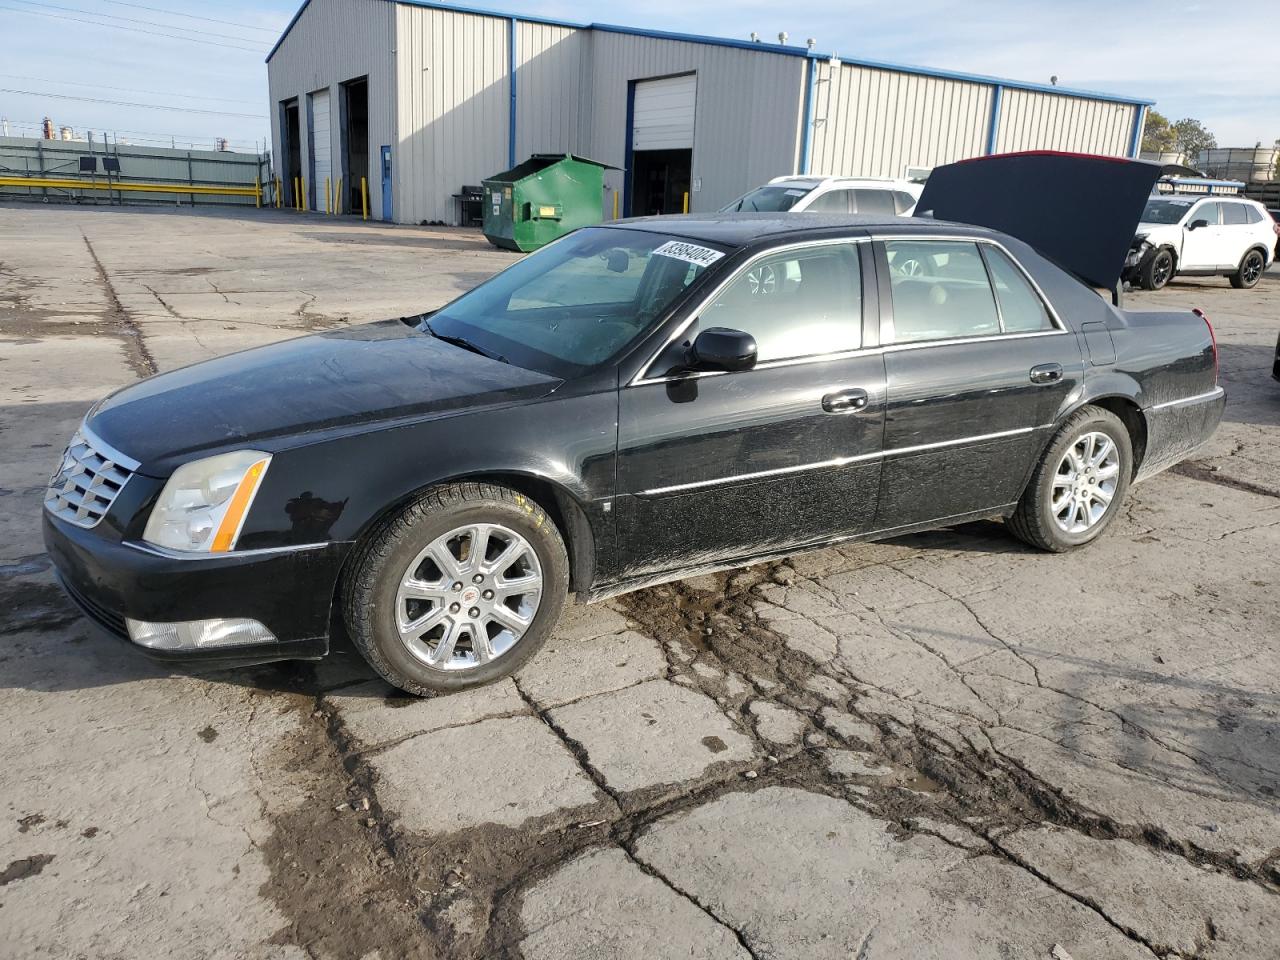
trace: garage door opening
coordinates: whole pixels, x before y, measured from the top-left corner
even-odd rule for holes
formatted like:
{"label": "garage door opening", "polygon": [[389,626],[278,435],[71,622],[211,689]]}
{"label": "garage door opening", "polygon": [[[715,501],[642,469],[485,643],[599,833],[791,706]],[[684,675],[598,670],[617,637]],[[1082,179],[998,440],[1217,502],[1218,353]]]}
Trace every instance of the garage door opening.
{"label": "garage door opening", "polygon": [[696,73],[678,76],[634,82],[630,91],[627,168],[628,172],[627,213],[636,216],[680,213],[684,211],[685,196],[691,190],[696,92]]}
{"label": "garage door opening", "polygon": [[294,207],[299,206],[300,198],[298,190],[302,173],[300,149],[300,118],[297,98],[281,102],[281,127],[284,141],[282,153],[283,160],[282,179],[283,194],[287,206]]}
{"label": "garage door opening", "polygon": [[332,175],[332,161],[330,96],[328,88],[308,94],[308,120],[310,167],[310,178],[308,189],[311,209],[326,212],[332,208],[332,191],[336,185]]}
{"label": "garage door opening", "polygon": [[685,194],[690,190],[692,162],[692,149],[633,151],[632,164],[633,190],[632,215],[641,216],[683,213]]}
{"label": "garage door opening", "polygon": [[367,76],[344,82],[340,87],[342,179],[342,195],[337,212],[360,215],[362,210],[361,182],[368,177],[369,164],[368,109],[368,89]]}

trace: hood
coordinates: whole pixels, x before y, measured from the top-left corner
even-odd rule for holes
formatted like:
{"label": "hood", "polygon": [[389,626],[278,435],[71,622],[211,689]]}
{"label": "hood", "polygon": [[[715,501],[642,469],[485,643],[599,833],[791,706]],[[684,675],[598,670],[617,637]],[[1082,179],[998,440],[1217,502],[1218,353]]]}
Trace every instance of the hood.
{"label": "hood", "polygon": [[1155,163],[1089,155],[1039,151],[986,156],[938,167],[932,171],[916,207],[916,215],[988,227],[1017,238],[1093,287],[1116,288],[1131,241],[1162,167]]}
{"label": "hood", "polygon": [[90,414],[87,424],[102,440],[141,462],[141,472],[165,473],[177,463],[220,448],[260,445],[269,451],[287,446],[299,435],[324,429],[451,412],[459,409],[536,398],[553,390],[561,380],[485,357],[447,343],[394,319],[295,339],[234,354],[155,376],[110,395]]}

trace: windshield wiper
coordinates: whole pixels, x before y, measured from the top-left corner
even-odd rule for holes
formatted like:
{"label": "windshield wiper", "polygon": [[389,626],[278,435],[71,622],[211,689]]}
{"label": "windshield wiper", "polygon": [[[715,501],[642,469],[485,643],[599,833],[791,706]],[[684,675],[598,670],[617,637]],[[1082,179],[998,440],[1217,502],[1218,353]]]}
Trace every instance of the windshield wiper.
{"label": "windshield wiper", "polygon": [[436,338],[451,344],[470,351],[490,359],[505,363],[510,363],[506,357],[486,350],[469,340],[462,337],[442,334],[433,329],[429,322],[424,319],[421,325],[426,331]]}

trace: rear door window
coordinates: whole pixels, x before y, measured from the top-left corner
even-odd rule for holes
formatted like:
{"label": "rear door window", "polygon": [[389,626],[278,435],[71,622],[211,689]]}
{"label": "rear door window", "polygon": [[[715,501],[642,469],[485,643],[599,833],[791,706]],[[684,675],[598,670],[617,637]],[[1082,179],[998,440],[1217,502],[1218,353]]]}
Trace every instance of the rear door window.
{"label": "rear door window", "polygon": [[889,262],[893,305],[894,342],[903,343],[993,335],[1000,333],[1000,324],[995,297],[977,244],[969,241],[891,241],[885,241],[885,252]]}
{"label": "rear door window", "polygon": [[1263,214],[1259,209],[1249,205],[1242,205],[1246,214],[1246,221],[1250,224],[1255,224],[1263,222]]}
{"label": "rear door window", "polygon": [[892,192],[888,190],[874,189],[854,189],[854,195],[856,206],[856,212],[863,215],[896,216],[897,212]]}
{"label": "rear door window", "polygon": [[1219,205],[1222,212],[1222,221],[1224,225],[1242,225],[1248,223],[1247,210],[1244,204],[1238,203],[1223,203]]}

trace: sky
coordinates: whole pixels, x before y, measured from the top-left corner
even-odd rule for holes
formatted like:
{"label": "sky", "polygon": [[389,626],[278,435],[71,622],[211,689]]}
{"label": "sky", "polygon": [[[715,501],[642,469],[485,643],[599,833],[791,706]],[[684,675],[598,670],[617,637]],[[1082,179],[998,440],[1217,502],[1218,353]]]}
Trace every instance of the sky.
{"label": "sky", "polygon": [[[1157,100],[1156,109],[1173,121],[1188,115],[1203,120],[1222,146],[1271,145],[1280,135],[1280,96],[1275,91],[1275,59],[1254,44],[1224,7],[1177,0],[1106,0],[914,0],[910,3],[854,0],[810,0],[784,12],[775,0],[614,0],[609,6],[578,0],[482,0],[477,5],[517,13],[746,39],[753,30],[769,41],[785,30],[795,46],[812,37],[822,52],[1040,82],[1056,74],[1060,85]],[[251,150],[269,138],[266,54],[301,0],[262,0],[258,3],[175,0],[0,0],[0,112],[13,135],[38,135],[38,123],[45,115],[78,131],[109,132],[123,143],[210,146],[216,137],[227,137],[233,149]]]}

